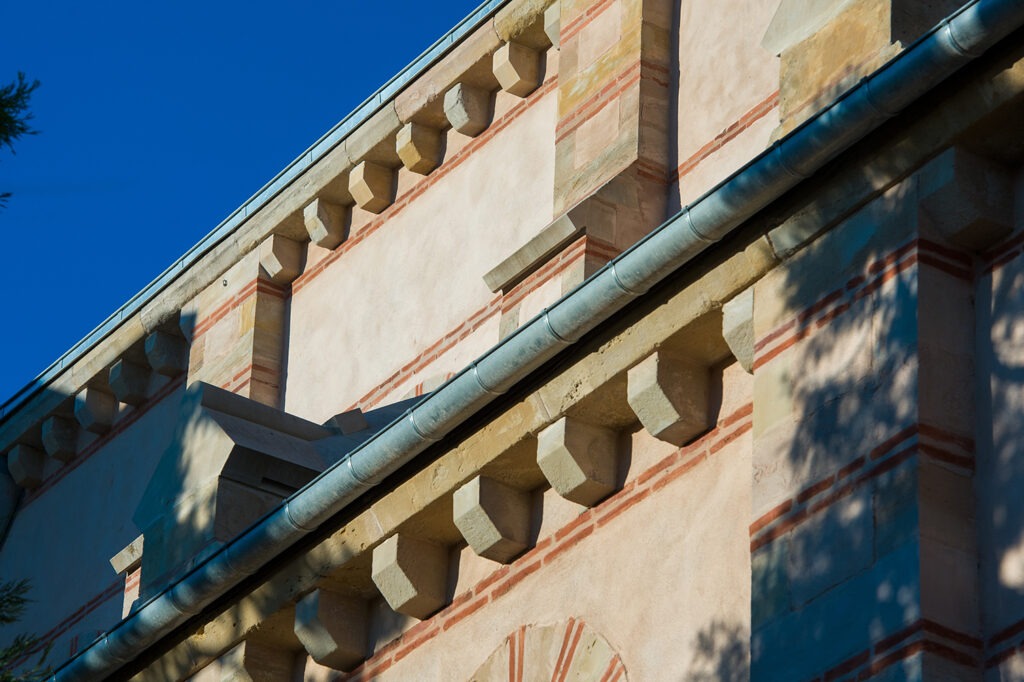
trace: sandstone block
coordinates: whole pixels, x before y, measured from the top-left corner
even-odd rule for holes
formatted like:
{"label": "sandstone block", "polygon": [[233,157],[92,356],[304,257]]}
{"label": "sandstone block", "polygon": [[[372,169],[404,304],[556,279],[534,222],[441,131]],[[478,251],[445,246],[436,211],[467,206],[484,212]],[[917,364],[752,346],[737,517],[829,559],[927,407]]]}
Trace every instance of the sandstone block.
{"label": "sandstone block", "polygon": [[722,329],[723,337],[736,359],[746,372],[753,373],[754,340],[753,317],[753,286],[723,305],[723,314]]}
{"label": "sandstone block", "polygon": [[324,248],[333,249],[343,242],[346,238],[347,210],[344,206],[319,198],[314,198],[303,210],[303,217],[306,231],[313,243]]}
{"label": "sandstone block", "polygon": [[478,555],[502,563],[509,563],[529,545],[530,520],[530,501],[528,493],[512,488],[488,477],[478,476],[457,490],[453,496],[453,511],[454,523],[470,546]]}
{"label": "sandstone block", "polygon": [[265,277],[275,284],[288,285],[302,273],[305,250],[302,243],[273,233],[259,245],[259,261],[262,273]]}
{"label": "sandstone block", "polygon": [[62,462],[67,462],[74,458],[77,452],[77,444],[78,426],[76,422],[71,419],[58,415],[52,415],[42,422],[41,429],[41,438],[44,449],[48,455]]}
{"label": "sandstone block", "polygon": [[462,83],[458,83],[446,92],[444,100],[444,108],[446,116],[454,129],[463,134],[475,137],[489,126],[492,114],[492,97],[489,91]]}
{"label": "sandstone block", "polygon": [[540,65],[541,57],[540,53],[526,46],[516,42],[508,42],[503,45],[494,53],[492,62],[493,72],[503,90],[519,97],[526,97],[540,85],[541,71]]}
{"label": "sandstone block", "polygon": [[656,438],[677,445],[681,445],[691,440],[709,427],[708,406],[709,378],[708,368],[700,363],[691,362],[684,358],[673,356],[658,350],[627,372],[627,401],[647,431]]}
{"label": "sandstone block", "polygon": [[87,387],[76,395],[74,403],[74,415],[81,427],[93,433],[101,434],[106,432],[112,424],[117,412],[117,401],[112,394],[101,391],[94,387]]}
{"label": "sandstone block", "polygon": [[1013,194],[1010,177],[998,164],[958,148],[951,148],[933,161],[921,173],[922,194],[921,207],[928,217],[930,226],[943,238],[954,245],[969,250],[983,250],[1009,235],[1013,224]]}
{"label": "sandstone block", "polygon": [[394,611],[423,620],[446,603],[446,592],[448,557],[446,549],[439,545],[398,532],[374,549],[372,557],[372,579],[382,595]]}
{"label": "sandstone block", "polygon": [[544,12],[544,30],[552,45],[557,47],[560,43],[560,22],[561,2],[557,1],[548,6]]}
{"label": "sandstone block", "polygon": [[45,454],[28,445],[22,444],[16,444],[7,454],[7,465],[12,478],[17,485],[24,488],[32,489],[42,484],[45,459]]}
{"label": "sandstone block", "polygon": [[426,125],[414,122],[410,122],[404,125],[398,132],[396,138],[396,151],[404,166],[411,171],[423,175],[427,175],[441,164],[441,131]]}
{"label": "sandstone block", "polygon": [[293,654],[285,649],[250,640],[245,640],[219,658],[212,664],[219,668],[221,682],[280,682],[291,679],[291,673]]}
{"label": "sandstone block", "polygon": [[393,202],[394,194],[394,174],[391,168],[368,161],[363,161],[353,168],[349,177],[349,189],[356,203],[363,209],[373,213],[380,213]]}
{"label": "sandstone block", "polygon": [[142,404],[147,398],[149,379],[150,373],[148,367],[121,358],[111,367],[108,374],[108,382],[116,398],[120,402],[136,406]]}
{"label": "sandstone block", "polygon": [[537,459],[539,466],[554,490],[563,497],[579,504],[592,506],[615,490],[617,475],[617,435],[614,430],[587,423],[567,415],[539,432]]}
{"label": "sandstone block", "polygon": [[152,369],[159,374],[172,377],[177,376],[187,370],[189,351],[187,342],[182,338],[166,332],[157,330],[147,336],[144,345],[145,354]]}
{"label": "sandstone block", "polygon": [[297,602],[295,610],[294,633],[305,649],[316,662],[334,669],[350,671],[365,658],[367,645],[367,606],[364,600],[337,592],[317,588]]}

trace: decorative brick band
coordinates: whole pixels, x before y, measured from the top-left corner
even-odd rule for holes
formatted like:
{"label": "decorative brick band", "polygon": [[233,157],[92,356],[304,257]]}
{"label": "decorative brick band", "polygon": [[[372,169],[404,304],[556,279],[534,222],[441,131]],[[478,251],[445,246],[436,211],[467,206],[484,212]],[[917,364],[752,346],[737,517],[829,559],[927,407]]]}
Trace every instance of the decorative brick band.
{"label": "decorative brick band", "polygon": [[923,239],[914,239],[885,256],[869,264],[863,274],[851,278],[845,285],[830,292],[788,321],[777,327],[755,343],[754,369],[759,368],[798,342],[813,335],[820,329],[848,311],[854,303],[873,293],[890,280],[919,263],[935,268],[965,281],[973,281],[970,259],[964,254]]}
{"label": "decorative brick band", "polygon": [[842,680],[849,682],[868,680],[890,666],[920,653],[929,653],[961,665],[976,668],[980,661],[981,640],[926,619],[922,619],[906,628],[879,640],[872,646],[812,679],[813,682],[830,682]]}
{"label": "decorative brick band", "polygon": [[581,125],[595,116],[606,106],[619,98],[622,93],[642,79],[655,83],[664,88],[671,87],[667,79],[669,70],[659,64],[642,60],[631,64],[605,85],[601,90],[582,102],[559,121],[556,127],[556,145],[573,132]]}
{"label": "decorative brick band", "polygon": [[726,145],[759,120],[774,110],[779,106],[779,91],[776,90],[761,102],[741,116],[738,120],[734,122],[721,131],[715,138],[707,143],[680,165],[673,173],[669,180],[674,183],[691,172],[704,160]]}
{"label": "decorative brick band", "polygon": [[428,366],[442,355],[478,329],[500,310],[501,296],[495,296],[482,308],[473,313],[463,322],[436,341],[362,397],[348,409],[358,408],[366,410],[378,404],[398,386],[415,374]]}
{"label": "decorative brick band", "polygon": [[208,315],[196,323],[192,333],[193,341],[208,331],[231,312],[242,305],[255,294],[260,293],[283,299],[288,298],[288,289],[260,278],[255,278],[227,301],[223,303]]}
{"label": "decorative brick band", "polygon": [[582,258],[593,257],[605,262],[609,261],[622,252],[615,245],[584,234],[564,248],[561,253],[547,261],[544,265],[510,290],[501,300],[501,311],[505,313],[515,307],[528,295],[575,264]]}
{"label": "decorative brick band", "polygon": [[316,264],[301,274],[292,284],[292,295],[296,294],[335,261],[375,232],[431,187],[460,165],[466,159],[494,138],[530,108],[555,89],[557,78],[552,75],[536,90],[495,121],[483,132],[469,142],[449,159],[447,159],[435,170],[418,182],[379,215],[352,235]]}
{"label": "decorative brick band", "polygon": [[615,0],[602,0],[592,5],[585,11],[562,27],[559,38],[563,45],[577,34],[587,25],[612,5]]}
{"label": "decorative brick band", "polygon": [[848,496],[870,480],[895,468],[916,454],[972,472],[974,468],[974,440],[925,424],[915,424],[903,429],[864,455],[858,457],[831,474],[807,486],[754,521],[750,527],[751,544],[750,549],[752,553],[777,539],[806,521],[812,516]]}
{"label": "decorative brick band", "polygon": [[982,270],[983,274],[989,274],[999,269],[1018,258],[1024,251],[1024,231],[1014,236],[981,255],[984,264]]}
{"label": "decorative brick band", "polygon": [[[123,595],[124,580],[120,577],[110,585],[56,625],[38,638],[34,646],[29,649],[18,659],[12,662],[9,669],[16,669],[25,664],[38,653],[50,647],[55,640],[98,608],[114,597]],[[77,638],[72,642],[69,656],[74,655],[77,644]]]}
{"label": "decorative brick band", "polygon": [[74,459],[64,465],[38,487],[28,492],[23,498],[19,508],[19,512],[41,496],[102,448],[106,444],[124,431],[144,415],[153,407],[183,384],[186,376],[180,375],[161,388],[144,403],[125,415],[122,419],[116,422],[110,430],[84,448]]}
{"label": "decorative brick band", "polygon": [[[598,505],[588,509],[553,534],[541,539],[536,546],[508,565],[501,566],[474,586],[456,597],[450,605],[430,618],[415,625],[391,642],[385,645],[346,678],[350,682],[371,680],[410,654],[418,647],[440,633],[448,630],[477,611],[502,598],[526,578],[571,550],[596,530],[614,521],[618,516],[695,468],[752,429],[752,405],[748,404],[718,422],[717,426],[696,441],[671,453]],[[609,682],[622,679],[624,671],[619,661],[619,667],[609,666],[604,678]]]}
{"label": "decorative brick band", "polygon": [[[349,408],[369,409],[379,404],[408,379],[423,370],[497,314],[507,312],[527,296],[570,267],[581,258],[596,257],[608,261],[621,251],[607,242],[583,235],[564,250],[561,255],[551,260],[512,290],[507,296],[496,296],[486,305],[472,314],[469,318],[443,336],[372,389]],[[422,391],[422,382],[416,388],[418,396]]]}
{"label": "decorative brick band", "polygon": [[986,650],[987,656],[984,665],[986,669],[994,667],[1017,654],[1024,654],[1024,618],[997,632],[988,639]]}

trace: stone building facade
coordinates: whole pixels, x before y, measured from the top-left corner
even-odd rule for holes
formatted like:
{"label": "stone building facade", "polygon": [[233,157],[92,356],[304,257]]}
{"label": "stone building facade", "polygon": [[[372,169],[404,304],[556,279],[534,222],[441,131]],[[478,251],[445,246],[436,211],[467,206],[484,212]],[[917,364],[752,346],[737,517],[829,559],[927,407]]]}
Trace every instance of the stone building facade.
{"label": "stone building facade", "polygon": [[1015,454],[1024,424],[1024,171],[1024,4],[1010,0],[690,0],[491,0],[332,130],[156,281],[1,410],[0,449],[6,459],[0,575],[32,577],[37,597],[20,625],[41,634],[57,680],[738,680],[1024,680],[1024,456]]}

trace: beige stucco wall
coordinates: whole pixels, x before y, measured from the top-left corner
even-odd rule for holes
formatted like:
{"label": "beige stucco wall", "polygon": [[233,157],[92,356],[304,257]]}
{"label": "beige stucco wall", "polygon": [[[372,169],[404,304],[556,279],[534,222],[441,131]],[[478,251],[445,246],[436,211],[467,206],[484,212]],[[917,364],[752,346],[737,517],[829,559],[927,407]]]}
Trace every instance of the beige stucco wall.
{"label": "beige stucco wall", "polygon": [[678,179],[679,204],[684,206],[718,183],[765,147],[778,123],[777,107],[771,102],[778,89],[779,59],[761,46],[761,41],[779,4],[779,0],[697,0],[679,3],[678,40],[679,85],[676,106],[677,137],[676,156],[673,170],[682,175]]}
{"label": "beige stucco wall", "polygon": [[132,518],[163,450],[172,439],[183,389],[179,387],[92,453],[77,462],[73,461],[64,475],[36,495],[23,500],[0,553],[0,574],[5,580],[30,578],[33,584],[24,618],[1,633],[30,632],[42,637],[57,627],[49,661],[64,661],[72,652],[72,639],[77,636],[79,648],[95,636],[117,624],[122,614],[123,579],[116,575],[108,560],[140,535]]}
{"label": "beige stucco wall", "polygon": [[[346,409],[494,299],[481,277],[552,220],[554,93],[537,99],[503,130],[425,190],[418,197],[295,292],[291,301],[285,410],[318,421]],[[496,320],[469,343],[461,343],[439,366],[423,370],[424,377],[461,368],[498,340]],[[402,397],[406,390],[398,386],[391,402]]]}

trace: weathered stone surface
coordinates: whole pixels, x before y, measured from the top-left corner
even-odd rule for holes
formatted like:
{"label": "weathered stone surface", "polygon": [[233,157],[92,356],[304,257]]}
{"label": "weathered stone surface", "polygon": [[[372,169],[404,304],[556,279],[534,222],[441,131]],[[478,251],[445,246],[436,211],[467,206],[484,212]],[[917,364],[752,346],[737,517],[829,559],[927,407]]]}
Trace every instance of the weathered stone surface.
{"label": "weathered stone surface", "polygon": [[316,198],[303,208],[303,218],[307,233],[313,243],[324,248],[333,249],[342,243],[347,235],[348,210],[345,206],[320,198]]}
{"label": "weathered stone surface", "polygon": [[444,100],[444,108],[447,119],[455,130],[466,135],[475,136],[479,134],[489,126],[492,115],[492,97],[489,91],[462,83],[458,83],[446,92]]}
{"label": "weathered stone surface", "polygon": [[115,573],[122,574],[129,570],[141,562],[144,548],[144,535],[140,535],[123,549],[110,559],[110,563]]}
{"label": "weathered stone surface", "polygon": [[627,372],[627,398],[630,406],[648,432],[655,437],[678,446],[691,440],[710,426],[708,413],[709,373],[707,366],[658,350]]}
{"label": "weathered stone surface", "polygon": [[376,547],[372,556],[372,580],[394,611],[423,620],[446,603],[446,583],[448,556],[445,547],[398,532]]}
{"label": "weathered stone surface", "polygon": [[411,171],[423,175],[428,174],[440,165],[441,160],[442,140],[441,131],[426,125],[414,122],[409,122],[398,131],[396,138],[396,150],[404,166]]}
{"label": "weathered stone surface", "polygon": [[43,481],[43,472],[45,460],[45,454],[28,445],[18,443],[7,454],[7,463],[9,472],[14,481],[18,486],[29,489],[38,487]]}
{"label": "weathered stone surface", "polygon": [[514,0],[509,2],[496,13],[494,19],[494,27],[497,34],[504,42],[517,41],[537,50],[544,50],[551,44],[544,30],[544,11],[551,4],[551,0]]}
{"label": "weathered stone surface", "polygon": [[922,192],[921,207],[927,216],[930,227],[951,244],[969,250],[983,250],[1010,234],[1013,224],[1013,197],[1012,184],[1009,174],[998,164],[954,146],[922,169],[921,180]]}
{"label": "weathered stone surface", "polygon": [[512,488],[488,477],[477,476],[457,490],[453,496],[453,516],[455,524],[472,549],[480,556],[502,563],[509,563],[529,545],[530,520],[530,499],[528,493]]}
{"label": "weathered stone surface", "polygon": [[754,290],[752,286],[723,305],[723,315],[722,330],[723,336],[734,356],[746,372],[753,373],[754,341],[753,316]]}
{"label": "weathered stone surface", "polygon": [[163,331],[157,330],[147,336],[144,345],[145,353],[151,368],[160,375],[173,377],[185,372],[188,366],[188,344],[183,338]]}
{"label": "weathered stone surface", "polygon": [[400,128],[402,124],[395,109],[394,101],[384,103],[382,108],[352,131],[345,141],[346,149],[351,160],[355,162],[366,160],[386,165],[392,165],[396,161],[394,139],[395,134]]}
{"label": "weathered stone surface", "polygon": [[503,90],[519,97],[525,97],[535,90],[540,84],[541,74],[540,64],[541,60],[541,54],[535,50],[520,43],[514,42],[507,42],[494,53],[492,64],[494,74]]}
{"label": "weathered stone surface", "polygon": [[349,177],[349,189],[355,201],[360,208],[373,213],[380,213],[393,202],[394,194],[394,174],[391,168],[368,161],[363,161],[353,168]]}
{"label": "weathered stone surface", "polygon": [[559,46],[560,42],[560,24],[561,2],[554,2],[545,9],[543,17],[544,25],[544,31],[553,46]]}
{"label": "weathered stone surface", "polygon": [[112,394],[100,390],[94,387],[87,387],[79,392],[74,401],[74,415],[81,427],[93,433],[101,434],[106,432],[112,424],[117,412],[117,401]]}
{"label": "weathered stone surface", "polygon": [[136,406],[146,401],[147,397],[150,372],[148,367],[130,361],[123,358],[115,363],[109,370],[108,381],[116,399],[120,402]]}
{"label": "weathered stone surface", "polygon": [[267,645],[246,639],[215,661],[215,674],[219,672],[219,682],[285,682],[292,679],[291,673],[293,654],[285,649]]}
{"label": "weathered stone surface", "polygon": [[302,273],[304,262],[305,250],[302,243],[273,233],[259,246],[259,261],[262,272],[265,277],[276,284],[283,285],[289,284]]}
{"label": "weathered stone surface", "polygon": [[555,422],[538,433],[537,462],[552,487],[563,497],[579,504],[591,506],[613,492],[616,486],[617,470],[617,435],[615,431],[567,416]]}
{"label": "weathered stone surface", "polygon": [[295,608],[294,633],[310,656],[318,663],[339,670],[349,671],[360,663],[366,656],[367,642],[367,603],[360,598],[321,588],[314,590],[298,601]]}
{"label": "weathered stone surface", "polygon": [[46,453],[53,458],[63,462],[69,461],[75,457],[77,450],[78,425],[74,420],[58,415],[52,415],[42,422],[41,429],[41,440]]}

